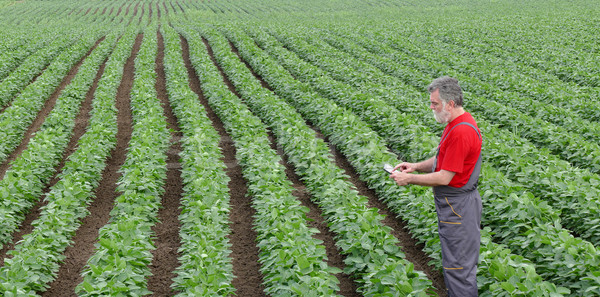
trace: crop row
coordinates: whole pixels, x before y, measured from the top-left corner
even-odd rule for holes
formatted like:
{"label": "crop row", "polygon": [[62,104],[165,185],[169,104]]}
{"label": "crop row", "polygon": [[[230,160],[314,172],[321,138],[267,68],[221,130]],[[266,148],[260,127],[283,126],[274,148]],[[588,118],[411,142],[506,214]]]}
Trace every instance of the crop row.
{"label": "crop row", "polygon": [[5,161],[9,154],[22,140],[26,131],[44,105],[46,100],[58,86],[70,70],[90,49],[99,38],[101,31],[92,29],[71,47],[63,51],[47,69],[31,84],[30,84],[13,100],[12,105],[5,109],[0,115],[0,124],[3,128],[0,132],[0,160]]}
{"label": "crop row", "polygon": [[[597,175],[574,167],[543,150],[539,150],[529,143],[489,123],[484,119],[477,118],[479,125],[486,138],[495,140],[485,142],[484,149],[484,161],[495,165],[499,170],[537,196],[546,200],[559,210],[566,226],[571,230],[577,231],[584,238],[596,244],[600,235],[598,215],[600,208],[596,198],[600,181]],[[318,55],[306,55],[312,51],[329,48],[328,54],[342,56],[343,63],[333,63],[333,59],[321,59],[317,62],[318,66],[327,69],[329,73],[337,79],[342,79],[380,96],[401,111],[410,112],[409,116],[413,116],[434,131],[440,128],[431,121],[422,121],[430,116],[430,112],[422,106],[427,103],[413,98],[425,98],[426,96],[412,87],[408,87],[397,78],[385,76],[380,70],[347,54],[341,53],[325,43],[320,43],[318,47],[295,39],[292,43],[287,36],[286,46],[305,59],[314,60]],[[401,76],[407,80],[422,76],[419,72],[403,66],[389,59],[384,59],[363,49],[359,55],[385,72]],[[373,82],[376,79],[384,79],[386,83],[382,84]],[[298,48],[300,44],[304,44],[303,48]],[[541,182],[531,182],[532,179]],[[361,47],[354,47],[356,51]],[[347,65],[354,65],[350,69]],[[359,54],[353,51],[354,56]],[[351,42],[346,47],[351,47]]]}
{"label": "crop row", "polygon": [[[25,35],[24,32],[28,32],[28,28],[12,28],[8,29],[0,31],[0,39],[1,37],[0,46],[0,50],[3,57],[7,54],[12,54],[27,43],[32,36]],[[8,61],[2,61],[1,63],[5,63]]]}
{"label": "crop row", "polygon": [[[24,218],[25,214],[39,198],[45,185],[53,174],[67,144],[74,125],[74,119],[86,92],[92,84],[97,69],[102,62],[101,55],[108,56],[106,44],[93,55],[94,60],[87,60],[82,64],[81,71],[63,91],[57,100],[56,106],[46,119],[41,128],[30,141],[26,150],[13,162],[0,183],[0,233],[0,247],[11,239],[13,233]],[[80,52],[75,52],[76,55],[88,50],[82,43]],[[73,57],[66,55],[63,59],[77,59],[77,56]],[[42,101],[47,98],[33,98]]]}
{"label": "crop row", "polygon": [[[560,226],[557,212],[529,194],[521,194],[524,190],[506,180],[504,176],[489,165],[484,163],[483,168],[483,177],[479,190],[484,193],[484,224],[491,226],[496,235],[515,252],[526,256],[538,265],[537,269],[543,277],[569,287],[593,287],[594,280],[585,277],[588,273],[592,276],[599,273],[597,267],[600,262],[600,255],[591,243],[575,238]],[[268,39],[268,35],[254,33],[255,40],[297,78],[307,82],[322,94],[351,109],[388,141],[390,148],[403,155],[413,155],[431,151],[436,145],[433,134],[426,128],[399,111],[377,96],[373,95],[367,100],[363,97],[370,94],[361,93],[348,85],[334,80],[317,67],[306,62],[277,44],[277,40]],[[571,263],[578,263],[578,268],[574,270]],[[410,140],[415,138],[422,140],[415,143]],[[410,146],[404,145],[413,142]]]}
{"label": "crop row", "polygon": [[[5,266],[0,270],[1,291],[10,292],[15,296],[37,296],[36,292],[45,291],[48,283],[55,279],[64,251],[69,244],[83,217],[89,214],[87,207],[99,182],[110,151],[115,147],[117,127],[114,99],[122,74],[123,65],[129,54],[135,36],[131,31],[122,37],[107,62],[92,102],[93,109],[86,132],[78,141],[78,148],[67,160],[58,181],[50,190],[46,197],[47,205],[43,206],[39,218],[33,222],[34,230],[23,238],[9,254],[14,257],[6,260]],[[107,37],[89,57],[78,72],[78,77],[88,76],[84,84],[77,84],[78,78],[74,79],[73,86],[85,93],[91,75],[97,73],[100,64],[112,50],[120,32],[115,32]],[[56,109],[62,117],[60,124],[73,126],[73,116],[78,113],[74,108],[66,109],[57,104]],[[68,98],[74,102],[80,101],[85,94],[71,93]]]}
{"label": "crop row", "polygon": [[180,33],[188,40],[190,47],[190,58],[200,80],[202,89],[211,107],[223,122],[226,130],[233,140],[236,148],[236,157],[242,168],[242,173],[248,184],[248,192],[252,197],[252,205],[256,212],[254,227],[257,233],[257,245],[260,249],[259,260],[262,264],[261,271],[264,277],[265,293],[276,295],[312,294],[328,296],[335,295],[338,281],[333,274],[336,270],[326,264],[325,249],[320,242],[312,237],[318,230],[306,226],[306,214],[308,210],[292,195],[293,189],[287,177],[279,155],[271,147],[265,127],[241,102],[225,85],[222,77],[210,58],[207,49],[198,33],[191,29],[179,28]]}
{"label": "crop row", "polygon": [[337,244],[341,249],[342,253],[348,256],[346,260],[346,271],[356,276],[361,285],[360,289],[364,295],[371,296],[379,294],[406,294],[425,295],[432,287],[431,283],[422,272],[414,271],[412,265],[397,246],[398,240],[391,235],[389,227],[383,225],[381,216],[377,213],[377,209],[367,207],[365,198],[360,196],[353,188],[352,184],[345,180],[343,171],[337,167],[327,145],[322,140],[315,138],[315,132],[307,126],[295,109],[263,87],[247,68],[232,52],[227,42],[223,37],[205,31],[206,36],[216,53],[217,58],[227,76],[234,84],[251,110],[260,117],[270,127],[284,151],[320,207],[332,231],[337,234]]}
{"label": "crop row", "polygon": [[[485,30],[488,32],[480,32],[473,36],[479,43],[477,48],[483,48],[483,52],[489,47],[503,48],[499,56],[508,60],[513,60],[542,70],[553,75],[566,82],[579,85],[583,89],[588,89],[590,94],[600,86],[597,79],[598,63],[594,47],[596,43],[594,39],[594,28],[585,24],[585,18],[577,19],[568,19],[571,23],[567,34],[563,31],[554,32],[550,35],[540,36],[538,30],[534,29],[525,31],[520,30],[519,34],[530,41],[514,42],[508,38],[500,36],[492,30]],[[446,40],[465,47],[464,41],[456,40],[444,30],[442,34],[448,34]],[[517,28],[521,25],[517,22],[513,25]],[[577,9],[586,9],[582,6]],[[593,96],[597,99],[597,94]]]}
{"label": "crop row", "polygon": [[[434,77],[444,74],[456,77],[461,83],[468,99],[466,106],[470,111],[493,122],[502,128],[512,131],[540,147],[547,148],[550,152],[559,156],[577,166],[588,169],[592,172],[596,173],[600,172],[600,146],[596,143],[599,138],[600,127],[598,123],[582,120],[567,109],[550,108],[548,104],[534,101],[528,101],[523,98],[501,90],[468,75],[461,73],[467,67],[461,65],[459,70],[452,69],[443,62],[444,58],[436,58],[436,55],[448,56],[446,53],[428,56],[426,51],[419,48],[427,58],[423,59],[401,53],[398,49],[406,47],[397,41],[388,41],[396,50],[379,51],[378,54],[394,61],[399,61],[421,73],[421,75],[413,77],[415,87],[424,85]],[[543,119],[528,114],[531,110],[555,119],[565,126],[558,126]],[[350,39],[344,39],[340,41],[334,41],[339,46],[353,43]],[[355,38],[367,39],[354,33]],[[328,40],[327,33],[323,32],[324,39]],[[475,73],[482,73],[484,70],[479,70]]]}
{"label": "crop row", "polygon": [[177,296],[229,296],[235,291],[232,285],[233,273],[230,244],[228,238],[231,232],[229,226],[230,199],[228,186],[229,178],[226,174],[219,145],[220,137],[217,131],[213,128],[206,111],[199,101],[198,95],[190,89],[187,70],[183,61],[179,35],[170,26],[163,23],[160,29],[165,42],[165,57],[164,62],[168,96],[182,132],[183,133],[181,159],[182,166],[183,194],[181,199],[182,209],[179,219],[182,225],[180,231],[181,244],[179,261],[181,265],[177,268],[173,287],[180,292]]}
{"label": "crop row", "polygon": [[120,194],[115,200],[108,224],[100,228],[95,254],[89,259],[83,274],[83,282],[77,286],[76,293],[81,296],[116,295],[120,292],[127,292],[132,295],[144,295],[150,293],[147,288],[147,278],[150,274],[149,265],[153,258],[150,251],[154,248],[152,240],[153,233],[151,229],[157,220],[157,214],[166,178],[166,152],[169,146],[170,135],[160,102],[157,98],[156,87],[155,59],[157,51],[156,31],[159,27],[155,24],[146,28],[140,49],[135,59],[135,77],[130,94],[133,129],[125,161],[119,170],[122,174],[118,183],[117,190]]}
{"label": "crop row", "polygon": [[[390,157],[384,142],[371,130],[367,128],[367,124],[347,113],[343,118],[345,124],[337,123],[341,117],[336,115],[335,110],[340,108],[329,102],[327,109],[321,104],[326,104],[327,100],[315,94],[301,96],[299,93],[310,88],[295,80],[274,62],[268,63],[269,58],[256,49],[245,55],[241,45],[234,41],[244,56],[271,85],[287,99],[295,101],[299,98],[312,98],[303,103],[296,101],[296,107],[309,119],[318,125],[335,143],[351,161],[353,165],[365,180],[383,197],[388,197],[388,201],[394,210],[403,215],[409,213],[405,218],[413,226],[412,231],[422,241],[426,243],[426,249],[429,254],[439,260],[439,240],[435,231],[436,220],[430,192],[424,193],[422,189],[415,187],[409,189],[418,194],[411,198],[412,208],[406,209],[406,202],[397,200],[407,196],[406,190],[399,188],[390,180],[382,179],[380,165],[385,162],[392,163],[397,163],[394,157]],[[521,270],[511,261],[516,261],[526,265],[519,256],[510,255],[507,250],[489,241],[489,234],[483,233],[482,261],[486,264],[480,267],[480,288],[482,292],[492,292],[496,290],[504,290],[497,284],[512,278],[510,282],[515,282],[515,277],[521,278],[521,285],[529,290],[556,290],[553,285],[546,283],[542,286],[537,288],[529,283],[534,278],[539,280],[539,276],[527,275],[532,272],[528,270]],[[499,276],[496,269],[504,269],[512,271],[510,276]],[[269,65],[273,68],[268,72],[262,69]],[[246,46],[253,45],[252,41],[246,41]],[[419,200],[420,205],[415,205],[415,200]],[[287,80],[276,80],[287,76]]]}
{"label": "crop row", "polygon": [[[486,145],[497,146],[502,145],[498,151],[511,153],[511,145],[514,146],[521,143],[525,144],[519,145],[521,155],[524,149],[527,151],[530,146],[526,142],[522,142],[506,133],[498,133],[500,130],[488,128],[489,124],[482,120],[487,135],[492,135],[492,138],[498,138],[502,140],[497,142],[486,143]],[[381,91],[381,84],[366,84],[364,81],[358,84],[365,88],[386,98],[393,98],[392,94],[397,95],[399,94],[404,96],[397,96],[398,99],[406,100],[405,96],[422,97],[424,95],[419,95],[418,92],[412,91],[408,88],[401,89],[401,85],[393,80],[388,80],[389,85],[394,85],[394,88],[391,93],[383,91]],[[404,101],[400,102],[397,100],[388,99],[390,103],[395,104],[400,109],[409,110],[416,113],[415,118],[426,118],[427,114],[426,110],[420,106],[418,102],[410,104]],[[368,57],[367,60],[372,63],[383,69],[383,62],[391,64],[390,68],[398,67],[395,73],[399,73],[403,71],[411,71],[405,68],[401,68],[388,59],[380,61],[382,59],[375,55],[367,53],[363,50],[360,54],[361,57]],[[372,70],[372,66],[356,61],[349,63],[352,60],[344,59],[344,65],[352,64],[360,66],[353,66],[356,67],[365,67],[370,69],[376,73],[376,70]],[[559,170],[564,171],[570,171],[575,176],[580,175],[581,171],[574,169],[567,165],[563,165]],[[551,160],[556,160],[556,158],[552,159],[552,156],[545,154],[534,149],[533,152],[537,158],[544,157],[543,159],[551,158]],[[505,161],[510,160],[514,161],[524,157],[509,155],[501,159]],[[593,189],[594,180],[595,175],[587,173],[585,180],[589,180]],[[353,82],[357,82],[362,81],[356,78],[361,74],[355,74],[349,79]],[[439,129],[429,122],[423,120],[423,123],[433,129]],[[331,73],[338,77],[342,77],[341,72]],[[517,177],[522,177],[522,174],[515,173]],[[499,166],[503,165],[503,163],[497,163]],[[356,52],[352,52],[356,55],[360,55]],[[333,67],[334,65],[330,65],[327,67]],[[335,65],[341,65],[339,62]],[[381,74],[376,74],[380,77],[381,77]],[[560,162],[559,164],[564,164],[564,162]],[[398,92],[397,94],[393,92]]]}
{"label": "crop row", "polygon": [[[386,51],[386,56],[397,61],[407,59],[411,61],[410,65],[435,76],[443,73],[457,77],[466,90],[482,97],[488,97],[508,105],[518,111],[539,119],[559,125],[562,129],[582,136],[589,141],[596,142],[600,141],[600,123],[583,119],[574,107],[584,104],[587,111],[591,108],[584,98],[585,90],[564,87],[563,82],[539,70],[528,75],[524,74],[522,67],[511,64],[505,60],[492,55],[479,52],[475,54],[465,47],[461,47],[430,38],[422,37],[420,42],[405,42],[405,36],[396,36],[360,30],[360,34],[387,45],[398,50],[394,52]],[[574,97],[557,106],[549,104],[549,96],[556,97],[569,95]],[[330,30],[341,36],[347,36],[344,30],[333,28]],[[436,46],[422,47],[421,42],[427,42]],[[524,84],[527,88],[519,88],[514,84]],[[485,59],[485,64],[475,63],[475,61]],[[332,34],[323,31],[323,37]],[[561,88],[560,91],[552,88]],[[356,36],[357,32],[350,35]],[[577,93],[577,98],[572,95]]]}
{"label": "crop row", "polygon": [[[17,93],[22,90],[56,58],[63,50],[71,45],[76,40],[69,33],[61,32],[61,35],[56,37],[51,43],[45,46],[43,39],[38,39],[40,49],[34,54],[22,61],[17,58],[13,59],[18,67],[9,71],[11,71],[0,84],[0,107],[6,107]],[[28,52],[26,50],[22,52]]]}
{"label": "crop row", "polygon": [[[54,39],[50,32],[41,29],[39,33],[30,34],[27,38],[15,36],[18,32],[11,32],[0,37],[3,41],[0,44],[0,81],[2,81],[28,57],[49,44]],[[6,42],[6,40],[12,40],[14,43]]]}

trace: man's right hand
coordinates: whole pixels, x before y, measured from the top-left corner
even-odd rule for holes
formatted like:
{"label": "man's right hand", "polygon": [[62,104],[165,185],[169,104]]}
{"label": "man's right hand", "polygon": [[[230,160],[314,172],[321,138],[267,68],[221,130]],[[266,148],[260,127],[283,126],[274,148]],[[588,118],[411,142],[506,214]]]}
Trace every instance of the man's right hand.
{"label": "man's right hand", "polygon": [[417,170],[416,164],[414,163],[403,162],[395,166],[394,169],[405,173],[409,173],[413,172]]}

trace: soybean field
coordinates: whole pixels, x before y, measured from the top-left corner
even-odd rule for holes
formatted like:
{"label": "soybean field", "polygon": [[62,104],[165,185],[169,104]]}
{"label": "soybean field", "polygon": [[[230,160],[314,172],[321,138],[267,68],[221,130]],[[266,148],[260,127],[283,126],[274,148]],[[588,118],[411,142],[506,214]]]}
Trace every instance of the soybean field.
{"label": "soybean field", "polygon": [[384,163],[416,162],[433,156],[444,127],[433,120],[427,87],[434,78],[447,75],[457,78],[464,92],[465,109],[476,118],[483,137],[483,165],[478,187],[483,201],[481,246],[477,277],[480,296],[600,296],[600,34],[600,7],[593,1],[360,0],[306,1],[278,0],[82,0],[68,1],[0,0],[0,296],[446,296],[435,206],[431,189],[418,186],[399,187],[382,168]]}

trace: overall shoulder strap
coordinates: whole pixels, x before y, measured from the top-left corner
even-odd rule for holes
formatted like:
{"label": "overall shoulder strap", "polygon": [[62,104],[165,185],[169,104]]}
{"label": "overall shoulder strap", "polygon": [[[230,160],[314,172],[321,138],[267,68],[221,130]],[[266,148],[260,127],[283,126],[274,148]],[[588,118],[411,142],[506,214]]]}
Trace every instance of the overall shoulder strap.
{"label": "overall shoulder strap", "polygon": [[446,138],[452,131],[455,128],[461,125],[467,125],[473,128],[481,140],[482,140],[481,134],[480,133],[476,127],[470,123],[466,122],[460,122],[449,130],[440,141],[437,150],[432,169],[432,173],[433,171],[434,173],[437,166],[437,161],[439,154],[441,145]]}
{"label": "overall shoulder strap", "polygon": [[479,136],[480,140],[482,139],[480,133],[476,127],[470,123],[466,122],[460,122],[449,130],[447,134],[440,140],[440,146],[443,141],[444,141],[454,128],[455,128],[461,125],[467,125],[474,129],[478,136]]}

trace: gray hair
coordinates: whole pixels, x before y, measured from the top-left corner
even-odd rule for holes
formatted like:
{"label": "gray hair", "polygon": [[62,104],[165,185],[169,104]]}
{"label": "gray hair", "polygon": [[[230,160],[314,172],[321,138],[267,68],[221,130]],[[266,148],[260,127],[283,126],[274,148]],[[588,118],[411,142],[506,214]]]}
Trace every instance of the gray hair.
{"label": "gray hair", "polygon": [[428,87],[429,94],[439,89],[439,96],[442,101],[446,103],[454,101],[456,106],[459,107],[463,105],[463,96],[461,88],[458,83],[457,79],[448,76],[444,76],[436,79],[432,81],[432,83]]}

